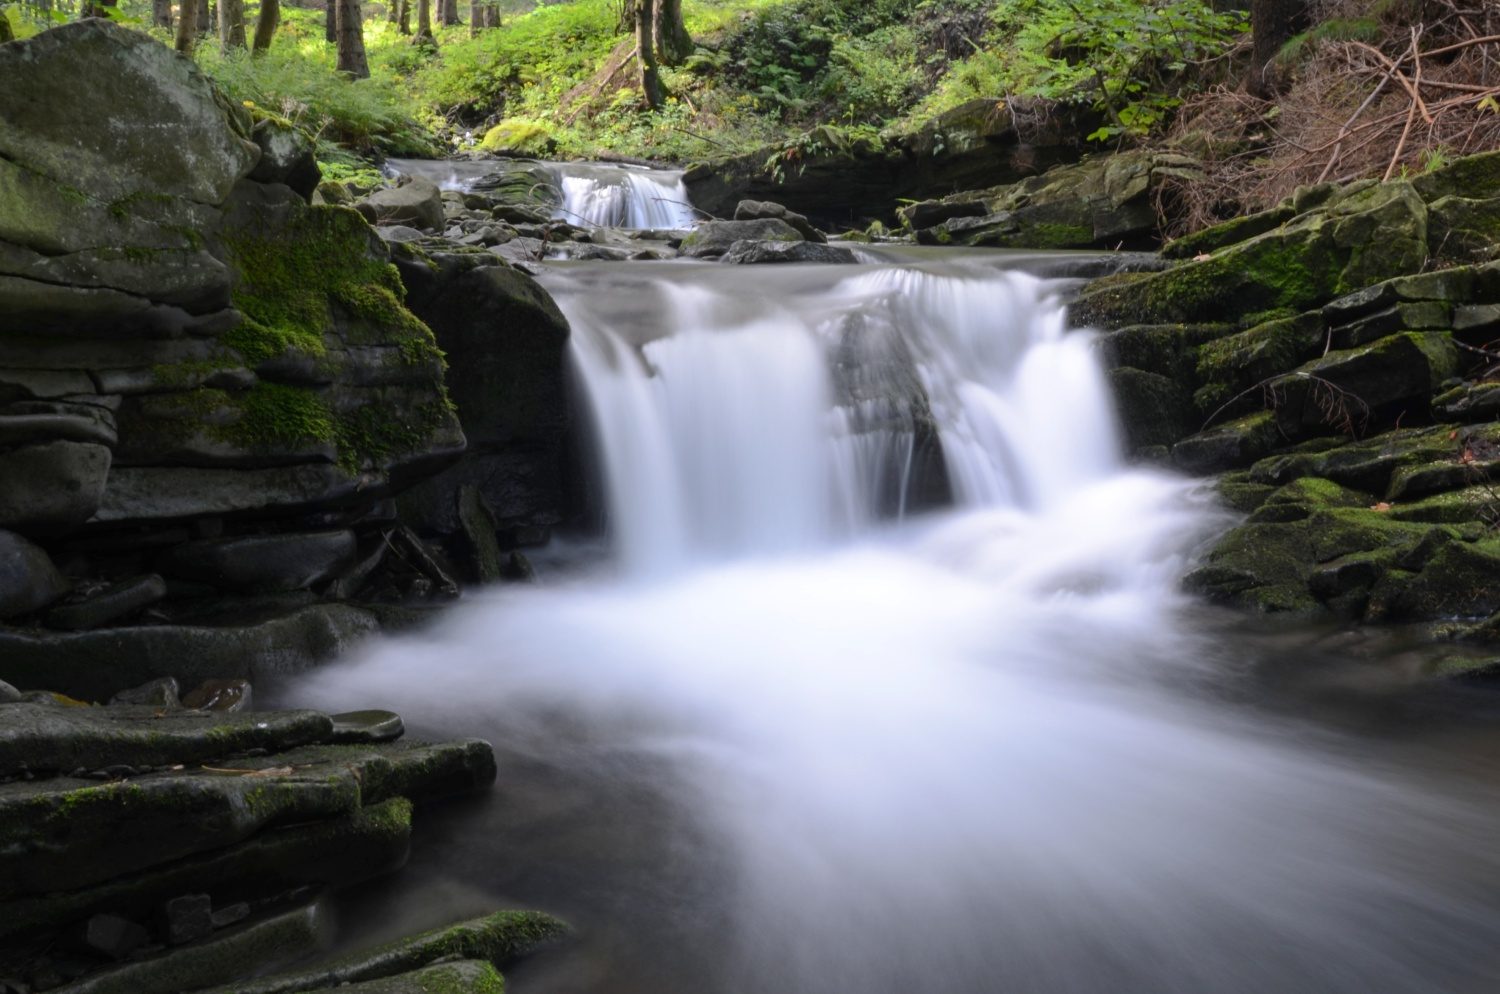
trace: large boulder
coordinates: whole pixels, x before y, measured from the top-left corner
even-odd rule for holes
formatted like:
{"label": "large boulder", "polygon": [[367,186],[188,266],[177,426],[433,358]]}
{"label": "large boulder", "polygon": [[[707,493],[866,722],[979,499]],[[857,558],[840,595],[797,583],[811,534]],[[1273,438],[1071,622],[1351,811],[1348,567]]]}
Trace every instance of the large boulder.
{"label": "large boulder", "polygon": [[373,224],[402,224],[433,231],[441,231],[444,225],[444,215],[442,195],[438,186],[422,176],[404,177],[398,185],[379,189],[355,206]]}
{"label": "large boulder", "polygon": [[795,242],[804,240],[803,234],[786,221],[774,216],[752,220],[710,221],[701,224],[683,240],[680,249],[683,255],[694,257],[715,257],[725,255],[736,243],[759,241]]}
{"label": "large boulder", "polygon": [[69,585],[67,580],[57,569],[45,551],[18,535],[0,530],[0,619],[33,613],[46,607],[68,591]]}

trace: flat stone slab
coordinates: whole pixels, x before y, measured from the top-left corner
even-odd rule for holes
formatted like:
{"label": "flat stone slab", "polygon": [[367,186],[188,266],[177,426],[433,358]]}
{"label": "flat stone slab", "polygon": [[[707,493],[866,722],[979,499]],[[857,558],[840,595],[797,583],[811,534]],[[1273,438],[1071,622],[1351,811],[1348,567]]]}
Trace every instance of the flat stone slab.
{"label": "flat stone slab", "polygon": [[400,716],[390,711],[378,710],[363,710],[332,715],[333,727],[330,741],[337,743],[370,743],[394,741],[404,733],[404,725]]}
{"label": "flat stone slab", "polygon": [[490,963],[476,960],[460,960],[427,967],[401,975],[332,988],[319,988],[322,994],[375,994],[428,994],[435,991],[444,994],[503,994],[505,989],[503,978]]}
{"label": "flat stone slab", "polygon": [[329,717],[314,711],[231,713],[164,710],[150,705],[114,705],[107,707],[63,707],[52,704],[20,703],[7,705],[0,719],[0,774],[28,768],[35,772],[67,772],[80,768],[91,770],[116,765],[148,767],[198,763],[256,748],[276,752],[325,740],[333,729]]}

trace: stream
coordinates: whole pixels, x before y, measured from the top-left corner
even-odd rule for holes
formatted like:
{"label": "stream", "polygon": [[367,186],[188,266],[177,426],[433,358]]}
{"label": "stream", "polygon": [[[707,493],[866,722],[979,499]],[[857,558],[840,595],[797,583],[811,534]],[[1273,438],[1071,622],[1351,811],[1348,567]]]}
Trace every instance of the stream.
{"label": "stream", "polygon": [[[1177,588],[1194,554],[1230,521],[1202,482],[1127,463],[1092,335],[1066,331],[1063,281],[1051,261],[994,252],[883,252],[850,266],[551,262],[539,277],[571,320],[573,364],[595,453],[608,539],[559,542],[536,557],[539,583],[474,594],[430,631],[387,639],[283,691],[291,703],[334,708],[352,699],[400,711],[416,733],[481,735],[496,745],[501,777],[490,797],[438,811],[419,824],[414,866],[348,901],[349,931],[375,937],[500,906],[540,906],[576,924],[577,941],[507,976],[517,994],[908,994],[912,991],[1111,994],[1487,992],[1500,988],[1500,862],[1493,845],[1500,749],[1488,696],[1466,687],[1420,685],[1403,635],[1271,626],[1197,605]],[[564,187],[571,212],[596,203],[601,223],[668,227],[641,202],[667,180],[612,178]]]}

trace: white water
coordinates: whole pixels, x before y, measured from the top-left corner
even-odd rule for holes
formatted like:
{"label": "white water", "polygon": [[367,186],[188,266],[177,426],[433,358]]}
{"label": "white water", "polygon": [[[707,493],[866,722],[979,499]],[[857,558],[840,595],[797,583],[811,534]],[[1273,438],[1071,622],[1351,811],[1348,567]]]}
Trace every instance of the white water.
{"label": "white water", "polygon": [[[834,992],[1184,992],[1479,992],[1497,987],[1497,919],[1488,831],[1466,801],[1349,755],[1335,737],[1212,702],[1190,691],[1235,658],[1188,627],[1176,583],[1196,542],[1220,520],[1192,482],[1125,466],[1088,336],[1068,333],[1046,283],[956,263],[918,267],[559,267],[547,280],[575,325],[574,355],[596,419],[619,567],[587,578],[478,597],[428,636],[392,640],[301,688],[309,702],[389,704],[434,729],[483,731],[504,755],[659,797],[692,832],[653,827],[652,866],[686,871],[702,885],[654,895],[649,885],[606,900],[612,876],[554,898],[584,924],[584,948],[611,930],[629,934],[586,981],[538,978],[535,990],[830,994]],[[958,508],[897,521],[881,491],[911,470],[921,412],[912,395],[929,397]],[[589,861],[631,827],[630,807],[578,812],[594,843],[571,858]],[[479,866],[517,860],[517,840],[498,834]]]}

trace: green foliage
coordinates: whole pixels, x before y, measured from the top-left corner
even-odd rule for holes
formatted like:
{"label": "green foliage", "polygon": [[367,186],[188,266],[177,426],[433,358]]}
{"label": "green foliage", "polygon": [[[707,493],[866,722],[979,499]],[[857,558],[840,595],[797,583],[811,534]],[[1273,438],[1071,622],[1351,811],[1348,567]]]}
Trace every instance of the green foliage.
{"label": "green foliage", "polygon": [[1244,16],[1236,12],[1220,13],[1201,0],[1000,0],[994,14],[998,37],[1006,40],[1005,46],[997,50],[1005,92],[1091,103],[1108,116],[1108,122],[1089,137],[1098,140],[1149,133],[1179,104],[1183,88],[1192,84],[1189,68],[1221,56],[1234,36],[1245,29]]}
{"label": "green foliage", "polygon": [[555,146],[550,126],[542,121],[526,118],[507,118],[487,131],[478,146],[483,150],[493,152],[510,151],[536,155],[545,154]]}

